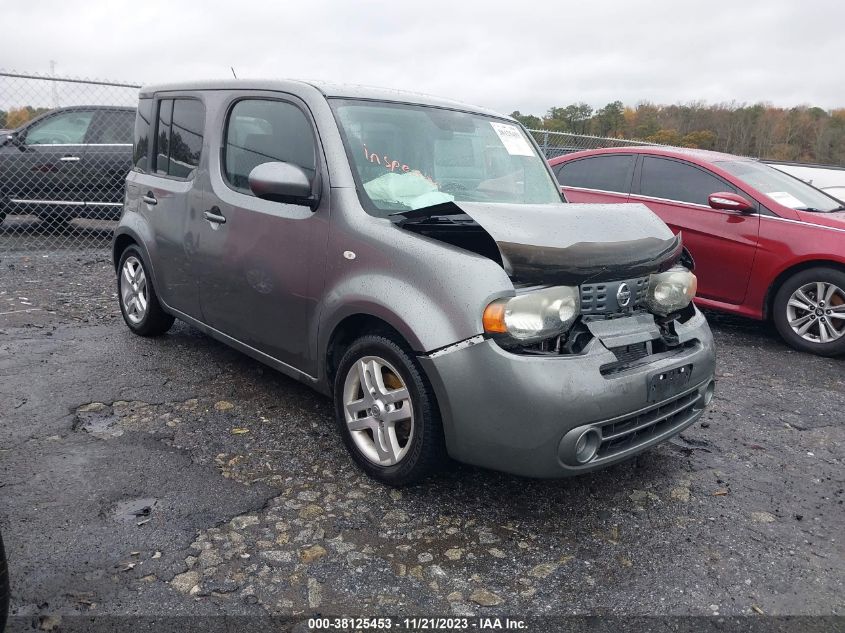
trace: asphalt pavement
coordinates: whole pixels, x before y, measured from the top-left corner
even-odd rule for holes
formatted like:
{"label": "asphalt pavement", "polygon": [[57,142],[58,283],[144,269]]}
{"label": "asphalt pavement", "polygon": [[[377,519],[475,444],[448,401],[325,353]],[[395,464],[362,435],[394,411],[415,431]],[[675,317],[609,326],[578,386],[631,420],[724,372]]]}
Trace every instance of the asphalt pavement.
{"label": "asphalt pavement", "polygon": [[503,612],[536,615],[845,615],[845,535],[843,447],[845,412],[845,360],[814,357],[787,349],[767,325],[710,314],[718,354],[716,399],[702,420],[679,436],[631,461],[599,472],[565,480],[535,481],[458,465],[423,485],[395,491],[367,479],[350,461],[333,426],[330,400],[180,323],[155,341],[132,336],[120,319],[112,267],[105,250],[62,252],[21,251],[0,256],[0,523],[9,558],[14,621],[48,628],[72,615],[217,615],[409,614],[474,615]]}

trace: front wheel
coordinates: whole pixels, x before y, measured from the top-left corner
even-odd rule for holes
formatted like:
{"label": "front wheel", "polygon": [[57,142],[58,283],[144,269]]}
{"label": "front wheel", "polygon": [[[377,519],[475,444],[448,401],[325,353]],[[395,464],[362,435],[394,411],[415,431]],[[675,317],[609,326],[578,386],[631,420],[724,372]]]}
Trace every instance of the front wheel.
{"label": "front wheel", "polygon": [[445,446],[440,415],[432,388],[412,352],[401,342],[385,336],[367,335],[356,340],[342,357],[334,381],[334,394],[337,424],[346,446],[357,465],[373,478],[393,486],[402,486],[418,482],[436,471],[445,461]]}
{"label": "front wheel", "polygon": [[818,267],[802,271],[787,279],[777,292],[773,305],[773,320],[780,334],[789,345],[799,350],[823,356],[835,356],[845,353],[845,272],[833,268]]}
{"label": "front wheel", "polygon": [[129,246],[122,253],[118,268],[118,295],[121,311],[126,325],[136,334],[147,337],[160,335],[168,331],[175,321],[174,317],[163,310],[158,299],[152,280],[139,250],[136,246]]}

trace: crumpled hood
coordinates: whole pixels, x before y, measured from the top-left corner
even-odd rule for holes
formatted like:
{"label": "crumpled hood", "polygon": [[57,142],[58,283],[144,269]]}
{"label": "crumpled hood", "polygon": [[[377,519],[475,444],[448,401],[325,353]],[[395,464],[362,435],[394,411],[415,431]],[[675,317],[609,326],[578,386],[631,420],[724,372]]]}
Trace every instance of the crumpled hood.
{"label": "crumpled hood", "polygon": [[[451,202],[400,214],[410,221],[428,216],[468,215],[495,241],[505,270],[515,282],[524,283],[576,285],[588,281],[600,281],[641,276],[670,266],[678,260],[682,252],[681,238],[673,233],[660,218],[642,204],[571,204],[511,205],[499,203]],[[437,231],[426,225],[425,235],[437,238]],[[418,224],[400,222],[406,229],[417,230]],[[450,235],[454,236],[457,231],[451,226]]]}

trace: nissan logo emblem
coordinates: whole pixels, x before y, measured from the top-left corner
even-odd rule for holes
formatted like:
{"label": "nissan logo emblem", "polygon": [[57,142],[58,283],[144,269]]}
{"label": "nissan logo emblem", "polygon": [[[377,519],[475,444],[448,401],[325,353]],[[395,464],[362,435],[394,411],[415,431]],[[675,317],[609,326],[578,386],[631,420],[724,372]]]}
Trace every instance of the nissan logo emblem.
{"label": "nissan logo emblem", "polygon": [[629,287],[626,283],[622,283],[618,288],[616,295],[617,302],[620,307],[626,307],[630,304],[631,298],[631,292]]}

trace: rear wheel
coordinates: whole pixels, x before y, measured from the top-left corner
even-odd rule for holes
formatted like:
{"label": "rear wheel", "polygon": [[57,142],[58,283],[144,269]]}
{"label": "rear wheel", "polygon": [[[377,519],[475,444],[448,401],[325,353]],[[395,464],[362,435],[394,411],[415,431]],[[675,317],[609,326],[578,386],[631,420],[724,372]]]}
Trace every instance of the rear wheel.
{"label": "rear wheel", "polygon": [[174,317],[163,310],[158,299],[153,283],[137,245],[126,247],[121,256],[118,268],[118,296],[121,310],[125,323],[135,334],[148,337],[160,335],[168,331],[175,321]]}
{"label": "rear wheel", "polygon": [[818,267],[799,272],[787,279],[777,292],[773,306],[773,320],[780,334],[789,345],[799,350],[825,356],[835,356],[845,353],[845,272],[833,268]]}
{"label": "rear wheel", "polygon": [[369,475],[389,485],[401,486],[418,482],[434,472],[444,463],[445,447],[439,410],[431,386],[413,354],[404,343],[386,336],[370,335],[357,339],[342,356],[334,383],[334,392],[337,425],[353,460]]}

